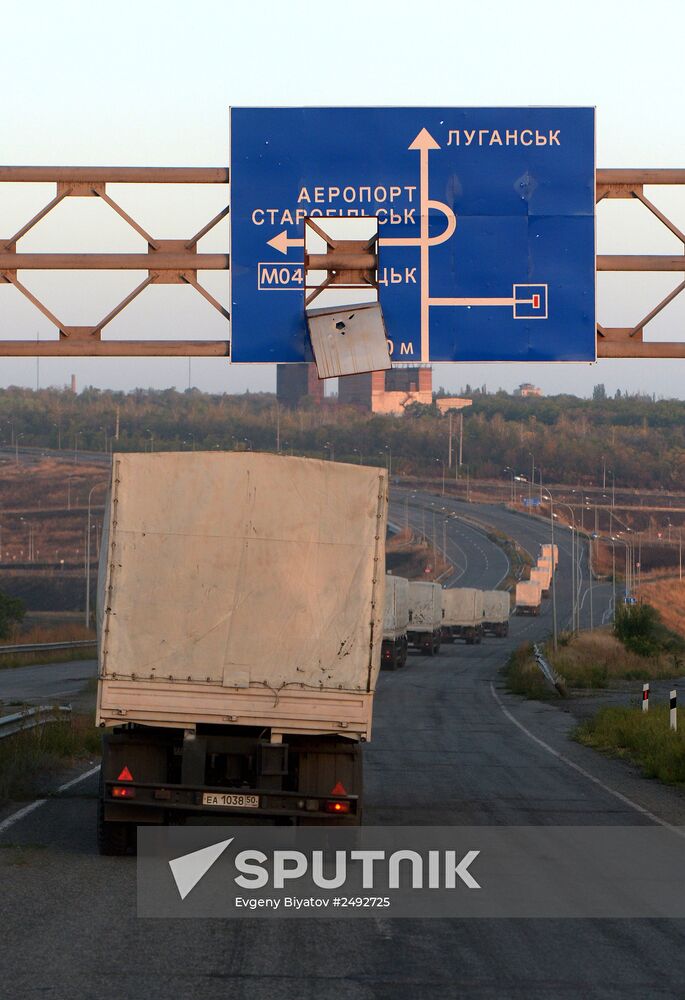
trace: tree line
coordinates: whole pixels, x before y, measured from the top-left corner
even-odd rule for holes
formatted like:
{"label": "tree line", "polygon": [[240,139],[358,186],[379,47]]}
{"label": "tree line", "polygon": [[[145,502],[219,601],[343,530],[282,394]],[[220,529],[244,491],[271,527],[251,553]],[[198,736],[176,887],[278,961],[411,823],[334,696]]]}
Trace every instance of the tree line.
{"label": "tree line", "polygon": [[[307,401],[295,410],[279,405],[273,393],[214,394],[192,391],[137,389],[126,393],[89,388],[77,395],[66,390],[10,388],[0,391],[0,444],[6,449],[29,446],[71,451],[222,450],[259,450],[386,466],[396,474],[440,477],[449,453],[449,422],[433,405],[411,404],[401,417],[368,414],[327,399],[321,407]],[[532,464],[546,482],[643,488],[685,489],[685,402],[624,394],[613,399],[598,391],[592,400],[569,395],[521,398],[503,392],[489,393],[483,389],[471,392],[472,406],[463,412],[463,473],[475,478],[505,479],[512,474],[530,475]],[[458,455],[459,416],[452,420],[452,459]]]}

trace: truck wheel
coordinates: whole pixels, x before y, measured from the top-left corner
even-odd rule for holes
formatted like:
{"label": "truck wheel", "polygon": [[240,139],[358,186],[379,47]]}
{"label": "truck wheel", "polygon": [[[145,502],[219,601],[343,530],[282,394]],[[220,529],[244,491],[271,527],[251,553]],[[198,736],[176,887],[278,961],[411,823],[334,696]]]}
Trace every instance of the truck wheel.
{"label": "truck wheel", "polygon": [[133,824],[122,822],[112,822],[104,819],[104,804],[102,798],[98,798],[97,839],[99,854],[107,856],[123,856],[127,854],[132,843]]}

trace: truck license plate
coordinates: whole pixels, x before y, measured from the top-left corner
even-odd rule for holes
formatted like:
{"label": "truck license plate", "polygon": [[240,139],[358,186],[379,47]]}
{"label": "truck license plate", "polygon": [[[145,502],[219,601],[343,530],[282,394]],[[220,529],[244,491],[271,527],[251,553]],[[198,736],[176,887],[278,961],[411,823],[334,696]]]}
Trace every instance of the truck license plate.
{"label": "truck license plate", "polygon": [[206,806],[232,807],[251,808],[258,808],[260,803],[258,795],[245,794],[223,793],[203,793],[202,804]]}

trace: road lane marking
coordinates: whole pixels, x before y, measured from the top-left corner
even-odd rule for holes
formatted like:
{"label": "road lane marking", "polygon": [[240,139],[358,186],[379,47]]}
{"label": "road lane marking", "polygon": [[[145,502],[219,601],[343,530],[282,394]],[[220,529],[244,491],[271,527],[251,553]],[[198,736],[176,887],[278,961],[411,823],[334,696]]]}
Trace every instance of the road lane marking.
{"label": "road lane marking", "polygon": [[[4,833],[5,831],[35,810],[46,803],[50,799],[42,798],[35,801],[27,805],[0,822],[0,834]],[[92,776],[100,770],[99,764],[86,772],[62,784],[55,790],[55,794],[65,791]]]}
{"label": "road lane marking", "polygon": [[530,739],[553,756],[609,794],[648,819],[681,837],[685,838],[685,829],[677,827],[667,822],[633,800],[602,782],[601,780],[535,735],[514,716],[505,706],[499,697],[492,682],[490,682],[490,689],[493,697],[505,716],[515,725]]}

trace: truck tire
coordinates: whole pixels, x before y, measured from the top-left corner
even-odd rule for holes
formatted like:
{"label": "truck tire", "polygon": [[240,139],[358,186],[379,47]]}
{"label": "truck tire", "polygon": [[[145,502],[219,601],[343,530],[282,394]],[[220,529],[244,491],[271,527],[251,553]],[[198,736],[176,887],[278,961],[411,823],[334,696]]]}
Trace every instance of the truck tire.
{"label": "truck tire", "polygon": [[99,854],[106,856],[126,856],[133,845],[132,831],[136,828],[132,824],[123,822],[112,822],[104,819],[104,805],[102,797],[98,797],[97,840]]}

